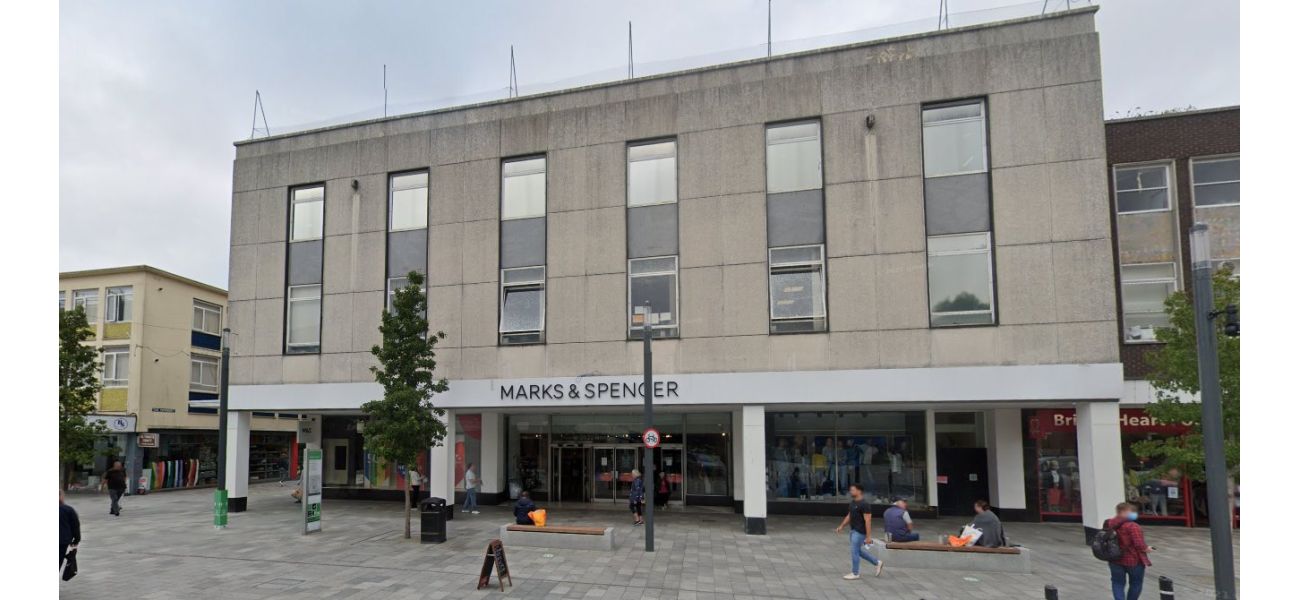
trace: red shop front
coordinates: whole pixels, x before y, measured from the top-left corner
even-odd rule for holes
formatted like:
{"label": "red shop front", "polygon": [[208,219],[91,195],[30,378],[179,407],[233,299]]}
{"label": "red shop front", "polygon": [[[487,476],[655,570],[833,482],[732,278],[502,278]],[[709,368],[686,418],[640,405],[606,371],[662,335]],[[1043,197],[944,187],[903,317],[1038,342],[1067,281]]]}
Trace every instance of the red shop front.
{"label": "red shop front", "polygon": [[[1120,426],[1126,500],[1139,507],[1142,520],[1176,522],[1192,526],[1194,522],[1191,481],[1177,469],[1164,466],[1155,459],[1143,459],[1133,454],[1132,445],[1138,441],[1184,435],[1190,430],[1186,424],[1169,424],[1158,421],[1139,408],[1121,408]],[[1082,517],[1075,409],[1025,410],[1028,433],[1036,448],[1034,470],[1027,479],[1036,484],[1029,494],[1036,494],[1042,520],[1076,520]]]}

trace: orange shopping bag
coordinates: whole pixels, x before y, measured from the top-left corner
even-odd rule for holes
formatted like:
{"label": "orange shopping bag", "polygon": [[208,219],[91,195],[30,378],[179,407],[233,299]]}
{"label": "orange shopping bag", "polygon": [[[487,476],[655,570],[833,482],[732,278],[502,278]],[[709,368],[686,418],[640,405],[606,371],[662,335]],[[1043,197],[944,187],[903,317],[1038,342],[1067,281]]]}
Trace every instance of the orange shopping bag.
{"label": "orange shopping bag", "polygon": [[533,520],[534,525],[540,527],[544,527],[546,520],[546,509],[539,509],[526,514]]}

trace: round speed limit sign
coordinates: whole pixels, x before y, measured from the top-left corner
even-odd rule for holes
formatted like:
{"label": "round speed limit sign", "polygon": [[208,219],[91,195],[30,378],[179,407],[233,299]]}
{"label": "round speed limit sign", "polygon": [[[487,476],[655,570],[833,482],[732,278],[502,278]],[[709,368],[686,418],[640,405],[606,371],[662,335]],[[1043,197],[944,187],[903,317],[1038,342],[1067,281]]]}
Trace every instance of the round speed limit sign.
{"label": "round speed limit sign", "polygon": [[658,447],[661,441],[660,433],[655,428],[649,428],[643,432],[643,440],[645,447],[652,449]]}

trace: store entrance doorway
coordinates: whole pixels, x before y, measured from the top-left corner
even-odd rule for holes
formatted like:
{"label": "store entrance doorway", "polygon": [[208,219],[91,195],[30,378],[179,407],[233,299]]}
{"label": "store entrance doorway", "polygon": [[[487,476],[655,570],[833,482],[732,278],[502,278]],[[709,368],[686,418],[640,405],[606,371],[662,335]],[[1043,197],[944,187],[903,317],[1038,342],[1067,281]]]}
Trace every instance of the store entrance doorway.
{"label": "store entrance doorway", "polygon": [[[632,470],[642,470],[645,448],[637,444],[574,444],[550,446],[553,478],[552,487],[558,494],[553,500],[558,503],[583,502],[604,503],[627,502],[634,478]],[[684,462],[683,446],[679,444],[665,444],[652,450],[657,482],[662,472],[669,491],[667,500],[671,503],[681,504],[683,496],[682,466]],[[660,488],[657,483],[645,481],[647,488],[655,484],[656,494]]]}

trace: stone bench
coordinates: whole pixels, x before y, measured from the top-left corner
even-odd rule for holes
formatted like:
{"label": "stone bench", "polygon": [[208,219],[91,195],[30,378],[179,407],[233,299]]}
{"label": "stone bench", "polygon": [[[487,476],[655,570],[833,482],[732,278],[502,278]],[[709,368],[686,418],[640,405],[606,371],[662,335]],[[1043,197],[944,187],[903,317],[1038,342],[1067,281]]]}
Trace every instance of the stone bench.
{"label": "stone bench", "polygon": [[1004,547],[992,548],[975,546],[965,547],[953,547],[943,543],[919,541],[883,543],[874,539],[871,546],[872,553],[891,567],[935,569],[980,572],[985,571],[1021,573],[1031,573],[1032,563],[1032,552],[1026,547]]}
{"label": "stone bench", "polygon": [[506,544],[521,546],[587,550],[612,550],[615,546],[614,527],[604,527],[552,526],[540,527],[528,525],[509,524],[501,526],[499,536]]}

